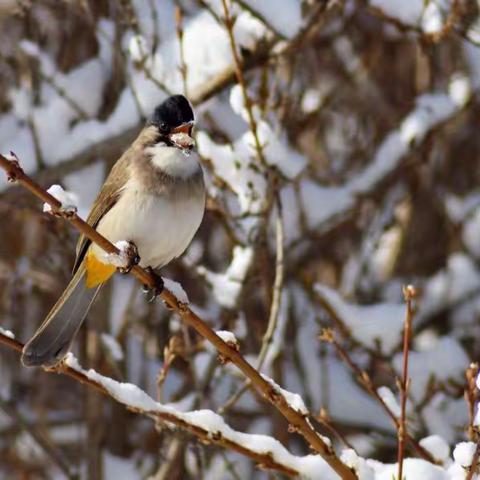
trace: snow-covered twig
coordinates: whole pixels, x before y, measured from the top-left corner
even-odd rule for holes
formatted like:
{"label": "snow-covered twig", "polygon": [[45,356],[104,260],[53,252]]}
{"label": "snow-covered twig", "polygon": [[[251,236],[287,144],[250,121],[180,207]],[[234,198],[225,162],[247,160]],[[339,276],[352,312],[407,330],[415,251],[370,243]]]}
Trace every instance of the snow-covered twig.
{"label": "snow-covered twig", "polygon": [[[221,355],[237,367],[244,375],[250,379],[257,390],[273,405],[278,409],[291,425],[291,430],[300,433],[315,451],[319,453],[334,471],[346,480],[352,480],[358,477],[339,459],[330,445],[325,442],[314,429],[307,415],[298,411],[291,406],[283,395],[278,395],[269,382],[262,377],[258,371],[247,362],[241,354],[225,342],[199,317],[186,305],[179,301],[177,297],[165,288],[161,294],[162,298],[173,310],[177,312],[185,323],[195,329],[197,333],[212,343]],[[22,169],[17,161],[11,161],[0,154],[0,167],[6,171],[9,179],[17,181],[35,195],[51,205],[55,210],[60,211],[62,204],[30,178]],[[77,215],[74,213],[65,218],[90,240],[102,248],[105,252],[119,254],[120,252],[115,246]],[[141,283],[153,289],[157,287],[158,281],[153,273],[135,264],[130,271]]]}

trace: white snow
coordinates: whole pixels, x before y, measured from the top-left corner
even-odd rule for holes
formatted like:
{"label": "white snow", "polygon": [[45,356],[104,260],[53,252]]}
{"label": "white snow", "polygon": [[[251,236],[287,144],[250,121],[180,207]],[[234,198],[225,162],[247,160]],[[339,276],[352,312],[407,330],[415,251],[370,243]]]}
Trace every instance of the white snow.
{"label": "white snow", "polygon": [[286,37],[293,37],[302,26],[301,5],[301,0],[276,0],[274,3],[269,0],[244,0],[247,5],[248,5],[265,19],[267,24],[273,27],[273,29]]}
{"label": "white snow", "polygon": [[[59,185],[55,184],[47,189],[47,192],[57,199],[62,205],[61,209],[65,212],[75,212],[77,209],[78,198],[76,194],[72,192],[66,191]],[[52,207],[47,203],[43,203],[43,212],[49,213],[52,212]]]}
{"label": "white snow", "polygon": [[[271,455],[274,460],[299,472],[303,478],[308,479],[322,478],[322,480],[334,480],[338,478],[319,455],[310,455],[299,457],[293,455],[277,440],[266,435],[240,433],[226,424],[221,416],[209,410],[199,410],[188,412],[182,412],[170,405],[164,405],[155,401],[143,391],[133,384],[119,382],[98,373],[91,369],[87,371],[82,369],[73,354],[69,353],[65,359],[65,363],[70,367],[84,374],[90,379],[102,385],[109,393],[116,400],[132,408],[141,410],[147,414],[167,414],[203,429],[210,433],[212,437],[220,435],[258,453]],[[278,392],[287,396],[293,407],[303,412],[305,408],[302,402],[297,399],[295,395],[285,391],[273,383]]]}
{"label": "white snow", "polygon": [[448,444],[443,438],[438,435],[432,435],[422,438],[418,443],[433,456],[437,460],[441,462],[445,462],[449,459],[450,449]]}
{"label": "white snow", "polygon": [[9,338],[14,339],[15,337],[14,333],[7,329],[0,327],[0,334],[1,334]]}
{"label": "white snow", "polygon": [[393,392],[386,386],[382,386],[377,389],[377,392],[388,407],[393,414],[398,418],[401,412],[400,406]]}
{"label": "white snow", "polygon": [[124,357],[123,350],[121,346],[115,338],[111,334],[102,333],[101,338],[102,342],[108,350],[114,360],[118,361],[122,361]]}
{"label": "white snow", "polygon": [[475,443],[471,442],[460,442],[454,447],[453,455],[455,462],[463,467],[468,467],[471,465],[474,453],[475,453],[476,447]]}
{"label": "white snow", "polygon": [[[409,354],[409,374],[411,381],[409,392],[412,398],[417,402],[421,400],[426,392],[427,385],[432,377],[438,381],[445,382],[451,378],[457,380],[463,377],[465,368],[470,364],[469,360],[464,350],[458,341],[450,337],[443,337],[438,340],[438,343],[429,350],[420,352],[411,351]],[[400,374],[402,370],[403,353],[398,353],[392,361],[396,371]]]}
{"label": "white snow", "polygon": [[172,293],[176,297],[178,301],[182,304],[188,305],[190,302],[187,294],[183,288],[181,284],[173,280],[163,277],[162,276],[164,283],[164,287]]}
{"label": "white snow", "polygon": [[476,258],[480,258],[480,208],[477,207],[472,216],[464,223],[462,231],[462,238],[465,245],[468,249]]}
{"label": "white snow", "polygon": [[468,77],[457,75],[452,76],[447,93],[428,93],[421,95],[417,98],[415,108],[403,119],[398,128],[389,133],[379,146],[371,162],[360,172],[345,184],[337,187],[329,186],[322,186],[308,179],[302,182],[301,189],[302,202],[309,227],[314,228],[321,224],[345,213],[354,205],[356,196],[367,193],[390,172],[397,167],[404,156],[427,135],[430,130],[453,115],[467,103],[473,93]]}
{"label": "white snow", "polygon": [[128,49],[131,59],[136,62],[141,62],[146,59],[149,50],[147,41],[143,35],[137,35],[132,36],[129,41],[129,47]]}
{"label": "white snow", "polygon": [[219,330],[215,332],[217,336],[218,336],[226,343],[230,343],[236,345],[238,345],[238,341],[236,338],[235,334],[229,331],[223,330]]}
{"label": "white snow", "polygon": [[[405,480],[448,480],[447,472],[442,468],[424,460],[413,458],[405,458],[403,464],[403,475]],[[398,468],[398,464],[384,464],[380,462],[371,460],[367,460],[367,464],[372,468],[375,480],[392,480],[393,478],[397,479]]]}
{"label": "white snow", "polygon": [[211,286],[214,295],[217,301],[223,306],[230,308],[234,307],[237,301],[242,288],[243,283],[250,267],[253,257],[253,249],[249,247],[245,247],[235,246],[233,250],[233,258],[228,268],[223,274],[211,272],[202,266],[197,267],[198,273],[203,276]]}
{"label": "white snow", "polygon": [[233,32],[235,39],[237,45],[248,50],[253,50],[259,40],[266,36],[267,30],[264,24],[248,12],[243,10],[236,18],[233,28]]}
{"label": "white snow", "polygon": [[358,476],[359,480],[373,480],[374,477],[372,468],[368,465],[367,461],[359,456],[353,449],[348,448],[343,450],[341,454],[341,459],[344,463],[355,471]]}
{"label": "white snow", "polygon": [[464,254],[458,252],[450,255],[447,261],[446,267],[431,277],[423,287],[423,292],[417,317],[419,322],[423,321],[430,316],[450,305],[454,304],[467,297],[480,288],[480,274],[471,258]]}
{"label": "white snow", "polygon": [[269,377],[263,374],[262,376],[273,388],[276,393],[281,394],[292,409],[303,415],[308,415],[309,412],[302,398],[299,394],[293,393],[282,388],[277,384]]}
{"label": "white snow", "polygon": [[124,240],[120,240],[113,245],[119,250],[119,253],[109,253],[105,252],[102,259],[104,263],[112,265],[118,268],[124,268],[128,267],[130,261],[129,252],[131,249],[131,245],[128,241]]}
{"label": "white snow", "polygon": [[348,328],[354,338],[363,345],[374,350],[379,343],[381,351],[385,354],[389,354],[400,343],[403,328],[405,312],[405,306],[402,304],[386,303],[377,303],[370,305],[361,305],[347,304],[340,296],[338,292],[324,285],[316,284],[314,288],[316,293],[320,296],[322,300],[334,310],[343,324]]}
{"label": "white snow", "polygon": [[312,113],[318,110],[320,106],[322,101],[322,97],[320,91],[317,89],[310,88],[305,91],[302,97],[301,106],[303,112],[308,113]]}
{"label": "white snow", "polygon": [[399,0],[370,0],[370,5],[381,10],[386,15],[397,20],[404,24],[421,28],[425,33],[430,34],[438,33],[443,29],[444,21],[440,8],[436,1],[410,0],[406,2]]}
{"label": "white snow", "polygon": [[436,1],[430,1],[426,3],[421,20],[421,26],[424,32],[428,34],[434,34],[440,32],[444,26],[444,22],[442,16],[440,8]]}

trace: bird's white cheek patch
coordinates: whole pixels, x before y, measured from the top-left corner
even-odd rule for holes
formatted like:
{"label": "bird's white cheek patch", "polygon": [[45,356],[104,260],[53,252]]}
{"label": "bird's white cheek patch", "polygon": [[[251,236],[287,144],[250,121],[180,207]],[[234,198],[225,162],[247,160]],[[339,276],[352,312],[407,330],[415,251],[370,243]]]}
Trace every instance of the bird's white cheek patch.
{"label": "bird's white cheek patch", "polygon": [[147,149],[146,152],[151,155],[151,159],[154,166],[162,170],[166,173],[174,177],[187,178],[196,173],[199,169],[198,156],[194,151],[191,155],[186,156],[180,149],[172,147],[168,147],[164,145],[156,145]]}

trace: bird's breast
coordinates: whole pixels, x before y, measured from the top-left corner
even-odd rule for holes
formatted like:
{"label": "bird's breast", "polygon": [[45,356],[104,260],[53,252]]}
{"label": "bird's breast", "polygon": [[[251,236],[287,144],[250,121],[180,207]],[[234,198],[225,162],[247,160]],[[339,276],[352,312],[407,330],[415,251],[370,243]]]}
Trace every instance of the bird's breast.
{"label": "bird's breast", "polygon": [[168,193],[158,194],[147,191],[133,181],[128,182],[118,201],[99,223],[97,230],[113,243],[122,240],[132,241],[136,244],[141,259],[140,265],[144,267],[149,266],[157,268],[167,264],[173,259],[181,255],[188,246],[200,224],[203,217],[205,202],[205,196],[202,177],[201,183],[190,185],[180,183],[170,189]]}

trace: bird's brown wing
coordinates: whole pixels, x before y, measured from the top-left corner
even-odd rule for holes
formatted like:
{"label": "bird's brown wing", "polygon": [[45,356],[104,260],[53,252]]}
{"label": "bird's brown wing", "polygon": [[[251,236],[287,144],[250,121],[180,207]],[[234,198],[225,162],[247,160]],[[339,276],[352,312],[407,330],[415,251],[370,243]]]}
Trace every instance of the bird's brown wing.
{"label": "bird's brown wing", "polygon": [[[102,218],[113,206],[117,202],[123,188],[128,179],[128,167],[131,157],[130,152],[128,149],[115,164],[112,169],[96,199],[92,208],[86,220],[87,223],[95,229]],[[82,234],[77,242],[76,251],[76,257],[73,269],[73,274],[77,271],[84,258],[86,252],[91,242],[86,236]]]}
{"label": "bird's brown wing", "polygon": [[[116,203],[129,177],[129,165],[139,156],[144,155],[145,147],[152,145],[156,140],[158,136],[158,131],[154,126],[144,127],[137,138],[114,165],[94,203],[94,205],[87,218],[86,222],[95,229],[102,218]],[[78,241],[76,249],[76,258],[73,269],[73,274],[77,271],[84,258],[91,241],[82,234]]]}

